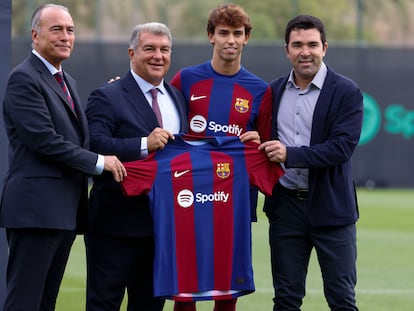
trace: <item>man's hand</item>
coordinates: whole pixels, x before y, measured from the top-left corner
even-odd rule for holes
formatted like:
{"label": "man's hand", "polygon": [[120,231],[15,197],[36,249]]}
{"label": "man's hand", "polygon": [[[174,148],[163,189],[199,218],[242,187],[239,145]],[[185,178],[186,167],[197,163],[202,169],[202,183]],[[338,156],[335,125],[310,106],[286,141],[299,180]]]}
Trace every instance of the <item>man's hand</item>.
{"label": "man's hand", "polygon": [[166,144],[167,144],[169,139],[174,139],[174,135],[172,134],[168,131],[158,127],[157,126],[150,134],[147,138],[147,148],[149,153],[151,153],[164,148]]}
{"label": "man's hand", "polygon": [[244,143],[248,141],[252,141],[259,144],[261,143],[260,136],[258,132],[256,131],[247,131],[239,136],[240,139],[242,143]]}
{"label": "man's hand", "polygon": [[112,172],[114,178],[117,182],[121,182],[123,179],[127,174],[126,170],[124,166],[119,159],[115,156],[104,156],[104,170]]}
{"label": "man's hand", "polygon": [[259,146],[259,150],[264,150],[264,151],[267,155],[271,161],[276,162],[282,163],[286,161],[287,155],[287,151],[286,146],[285,146],[278,140],[273,140],[265,142]]}

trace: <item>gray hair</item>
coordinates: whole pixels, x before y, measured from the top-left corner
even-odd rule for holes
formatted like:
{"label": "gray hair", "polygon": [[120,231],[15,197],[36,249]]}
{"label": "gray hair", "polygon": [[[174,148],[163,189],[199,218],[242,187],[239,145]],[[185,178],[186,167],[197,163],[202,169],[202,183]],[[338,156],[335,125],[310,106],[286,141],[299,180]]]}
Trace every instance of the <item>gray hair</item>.
{"label": "gray hair", "polygon": [[172,36],[171,32],[168,27],[164,24],[156,22],[151,22],[149,23],[142,24],[136,25],[133,29],[133,30],[130,41],[130,48],[135,51],[138,48],[140,35],[145,32],[161,36],[164,35],[168,37],[170,44],[170,49],[172,45]]}
{"label": "gray hair", "polygon": [[57,8],[64,10],[69,13],[69,12],[68,8],[62,5],[52,4],[45,4],[36,9],[33,14],[31,20],[31,28],[37,32],[39,32],[40,28],[40,20],[42,11],[46,8],[52,7]]}

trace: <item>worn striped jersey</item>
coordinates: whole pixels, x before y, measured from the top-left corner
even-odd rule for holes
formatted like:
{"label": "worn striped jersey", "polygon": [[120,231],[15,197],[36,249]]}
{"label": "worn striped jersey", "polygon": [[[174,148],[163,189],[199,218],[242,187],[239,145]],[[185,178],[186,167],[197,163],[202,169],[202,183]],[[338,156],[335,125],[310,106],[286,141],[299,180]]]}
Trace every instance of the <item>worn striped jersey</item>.
{"label": "worn striped jersey", "polygon": [[182,92],[189,106],[189,134],[207,136],[237,136],[252,129],[258,131],[263,142],[270,139],[271,125],[271,91],[269,86],[266,82],[242,67],[236,75],[222,75],[214,71],[209,61],[205,63],[183,69],[176,74],[170,83]]}
{"label": "worn striped jersey", "polygon": [[[180,90],[188,103],[189,129],[189,134],[204,136],[238,136],[247,131],[258,131],[262,142],[270,139],[271,131],[271,117],[272,113],[271,92],[269,85],[263,80],[242,67],[235,75],[223,75],[218,73],[213,69],[210,61],[201,64],[184,68],[173,77],[171,84]],[[255,187],[250,188],[251,220],[257,222],[257,214],[256,209],[258,192]]]}

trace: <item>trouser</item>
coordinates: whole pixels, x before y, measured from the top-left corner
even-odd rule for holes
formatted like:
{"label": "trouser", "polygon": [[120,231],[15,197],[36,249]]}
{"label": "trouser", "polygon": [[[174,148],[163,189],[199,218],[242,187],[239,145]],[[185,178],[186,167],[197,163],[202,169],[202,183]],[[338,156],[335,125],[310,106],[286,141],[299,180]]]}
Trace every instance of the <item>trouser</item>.
{"label": "trouser", "polygon": [[291,193],[276,188],[276,192],[266,203],[266,212],[269,222],[269,241],[270,245],[273,282],[275,293],[273,311],[299,311],[305,294],[305,285],[309,262],[312,249],[315,249],[322,275],[325,297],[331,310],[357,310],[355,298],[356,274],[356,225],[352,224],[344,226],[315,228],[309,224],[307,215],[308,207],[308,199],[301,199]]}
{"label": "trouser", "polygon": [[59,290],[71,248],[76,235],[74,231],[64,230],[30,228],[24,229],[8,229],[6,230],[9,247],[9,255],[7,271],[7,294],[4,306],[3,311],[12,310],[31,311],[35,310],[48,311],[54,310]]}
{"label": "trouser", "polygon": [[94,234],[86,234],[85,239],[87,258],[87,288],[86,311],[119,311],[124,297],[125,290],[127,291],[128,297],[127,311],[162,311],[164,304],[164,299],[158,299],[153,296],[153,274],[154,244],[153,237],[116,237]]}

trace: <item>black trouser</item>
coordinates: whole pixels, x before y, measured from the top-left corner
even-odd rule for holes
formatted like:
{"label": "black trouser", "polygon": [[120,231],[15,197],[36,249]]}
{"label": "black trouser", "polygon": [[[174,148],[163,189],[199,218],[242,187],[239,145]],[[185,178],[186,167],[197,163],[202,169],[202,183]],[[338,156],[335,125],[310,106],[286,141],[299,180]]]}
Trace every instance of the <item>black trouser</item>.
{"label": "black trouser", "polygon": [[86,311],[119,311],[126,289],[128,294],[128,311],[162,311],[164,304],[164,299],[153,298],[153,274],[154,244],[153,237],[115,237],[91,234],[86,234],[85,239],[87,254],[87,294]]}
{"label": "black trouser", "polygon": [[322,228],[316,228],[309,225],[307,211],[309,207],[307,198],[279,188],[267,202],[266,211],[270,225],[269,230],[269,238],[271,250],[271,257],[274,291],[275,289],[274,311],[300,310],[305,292],[305,285],[308,266],[312,249],[315,248],[322,274],[325,297],[331,310],[357,310],[355,299],[356,271],[356,228],[355,224],[345,226]]}
{"label": "black trouser", "polygon": [[76,235],[73,231],[45,229],[6,229],[8,243],[9,245],[9,255],[7,271],[7,294],[3,311],[12,310],[26,310],[31,311],[35,310],[50,311],[55,309],[56,300],[71,248]]}

